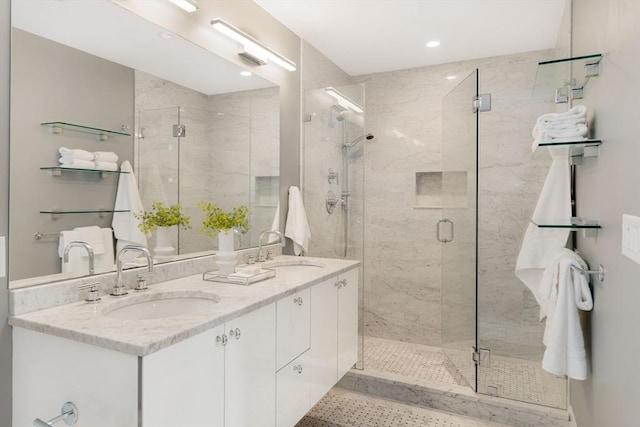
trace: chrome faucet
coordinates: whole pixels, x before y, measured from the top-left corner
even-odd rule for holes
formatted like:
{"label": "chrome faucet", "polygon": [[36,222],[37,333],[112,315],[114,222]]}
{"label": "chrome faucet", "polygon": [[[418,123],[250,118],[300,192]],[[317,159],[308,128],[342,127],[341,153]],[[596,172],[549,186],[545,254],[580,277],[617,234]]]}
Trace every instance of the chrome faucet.
{"label": "chrome faucet", "polygon": [[92,275],[94,274],[94,253],[92,248],[87,242],[81,241],[71,241],[65,246],[63,258],[64,263],[69,263],[69,254],[70,250],[74,247],[80,247],[84,248],[87,252],[89,259],[89,274]]}
{"label": "chrome faucet", "polygon": [[117,273],[116,284],[113,289],[111,296],[123,296],[128,294],[122,282],[122,263],[121,256],[125,253],[131,251],[138,251],[142,253],[145,257],[147,261],[148,273],[151,274],[153,273],[153,262],[149,251],[145,247],[132,245],[127,245],[120,250],[117,255]]}
{"label": "chrome faucet", "polygon": [[282,247],[285,247],[286,242],[285,237],[280,231],[276,230],[265,230],[260,234],[259,239],[259,244],[256,261],[258,262],[262,262],[266,260],[266,257],[263,258],[261,254],[262,252],[262,245],[263,237],[270,234],[275,234],[279,236],[279,239]]}

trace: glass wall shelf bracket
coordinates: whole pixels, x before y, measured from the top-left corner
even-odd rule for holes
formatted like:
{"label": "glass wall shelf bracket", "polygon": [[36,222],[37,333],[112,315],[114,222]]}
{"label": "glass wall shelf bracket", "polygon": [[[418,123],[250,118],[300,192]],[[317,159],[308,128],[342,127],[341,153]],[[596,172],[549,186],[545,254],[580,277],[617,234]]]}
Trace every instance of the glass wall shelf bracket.
{"label": "glass wall shelf bracket", "polygon": [[47,214],[51,215],[51,219],[59,219],[61,215],[80,214],[98,214],[102,218],[108,214],[117,213],[126,213],[131,211],[129,210],[108,210],[104,209],[90,210],[62,210],[52,209],[50,210],[40,211],[41,214]]}
{"label": "glass wall shelf bracket", "polygon": [[123,131],[117,131],[98,128],[81,125],[59,121],[54,122],[47,122],[41,123],[41,126],[49,127],[54,134],[61,134],[65,130],[98,135],[100,141],[104,141],[108,140],[109,136],[131,136],[131,134]]}
{"label": "glass wall shelf bracket", "polygon": [[579,217],[574,217],[562,220],[553,219],[541,221],[530,221],[539,228],[552,228],[569,229],[572,231],[577,231],[582,230],[584,237],[597,237],[598,230],[602,228],[599,224],[597,220],[589,220]]}
{"label": "glass wall shelf bracket", "polygon": [[108,174],[129,174],[129,172],[123,171],[119,171],[94,169],[72,168],[63,167],[57,166],[51,167],[40,167],[41,170],[50,171],[52,176],[62,176],[63,172],[77,172],[93,174],[99,174],[102,178]]}
{"label": "glass wall shelf bracket", "polygon": [[533,96],[536,99],[544,99],[555,93],[554,103],[566,103],[571,99],[582,99],[584,88],[590,79],[599,75],[600,69],[600,62],[602,58],[602,54],[587,55],[539,62],[534,85]]}

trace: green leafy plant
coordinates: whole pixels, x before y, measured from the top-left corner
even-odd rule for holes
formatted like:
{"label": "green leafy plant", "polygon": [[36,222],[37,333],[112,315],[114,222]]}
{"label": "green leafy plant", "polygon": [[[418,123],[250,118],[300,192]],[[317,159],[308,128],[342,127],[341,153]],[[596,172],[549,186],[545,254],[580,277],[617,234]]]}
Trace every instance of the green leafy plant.
{"label": "green leafy plant", "polygon": [[166,207],[161,201],[157,201],[152,204],[152,210],[141,214],[135,214],[136,218],[143,220],[139,225],[140,230],[144,233],[147,234],[154,231],[159,227],[167,227],[177,225],[181,226],[185,229],[191,228],[190,223],[190,217],[185,215],[182,211],[182,207],[179,203]]}
{"label": "green leafy plant", "polygon": [[220,231],[227,231],[235,228],[244,233],[250,228],[248,217],[249,209],[245,206],[240,206],[233,208],[231,212],[227,212],[213,203],[198,202],[198,206],[204,211],[206,215],[201,227],[200,232],[210,237],[215,238]]}

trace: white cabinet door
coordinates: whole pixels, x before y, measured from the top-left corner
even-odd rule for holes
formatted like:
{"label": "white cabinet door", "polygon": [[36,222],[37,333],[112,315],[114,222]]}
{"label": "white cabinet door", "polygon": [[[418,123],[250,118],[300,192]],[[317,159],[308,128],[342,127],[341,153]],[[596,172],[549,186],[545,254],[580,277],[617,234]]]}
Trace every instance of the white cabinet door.
{"label": "white cabinet door", "polygon": [[334,386],[337,380],[337,277],[333,277],[313,286],[311,290],[311,343],[309,364],[311,371],[310,377],[311,387],[310,393],[312,402],[317,402]]}
{"label": "white cabinet door", "polygon": [[292,361],[277,373],[276,424],[277,427],[292,427],[310,410],[312,406],[310,398],[310,385],[309,352],[307,351]]}
{"label": "white cabinet door", "polygon": [[69,400],[78,407],[79,416],[75,427],[138,427],[138,360],[137,356],[15,327],[13,333],[13,427],[32,426],[35,418],[46,420],[59,415],[63,404]]}
{"label": "white cabinet door", "polygon": [[358,319],[358,269],[354,269],[340,275],[339,279],[338,302],[338,348],[337,379],[340,380],[352,367],[356,363],[357,359]]}
{"label": "white cabinet door", "polygon": [[310,345],[310,308],[311,304],[310,300],[311,290],[308,288],[281,299],[276,304],[277,318],[276,322],[277,334],[277,369],[279,370],[308,349]]}
{"label": "white cabinet door", "polygon": [[224,333],[224,325],[219,326],[142,358],[142,427],[203,427],[224,427],[224,348],[216,343],[216,338]]}
{"label": "white cabinet door", "polygon": [[275,427],[276,363],[276,338],[275,327],[276,323],[275,302],[228,322],[225,326],[228,342],[225,348],[225,427]]}

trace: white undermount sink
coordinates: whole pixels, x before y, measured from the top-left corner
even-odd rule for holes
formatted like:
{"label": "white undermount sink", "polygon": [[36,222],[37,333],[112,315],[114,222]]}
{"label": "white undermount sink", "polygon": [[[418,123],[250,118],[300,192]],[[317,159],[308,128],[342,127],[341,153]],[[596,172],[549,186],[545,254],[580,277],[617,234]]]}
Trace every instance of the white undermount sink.
{"label": "white undermount sink", "polygon": [[139,298],[134,297],[130,300],[119,301],[108,306],[103,310],[102,314],[113,319],[128,320],[146,320],[167,318],[192,314],[215,306],[219,300],[218,296],[210,295],[205,296],[199,295],[195,296],[191,295],[166,295],[161,293],[156,295],[144,295]]}
{"label": "white undermount sink", "polygon": [[320,262],[303,259],[286,259],[284,260],[276,260],[264,262],[261,267],[270,269],[274,269],[279,272],[302,272],[307,271],[311,268],[323,268],[326,266]]}

